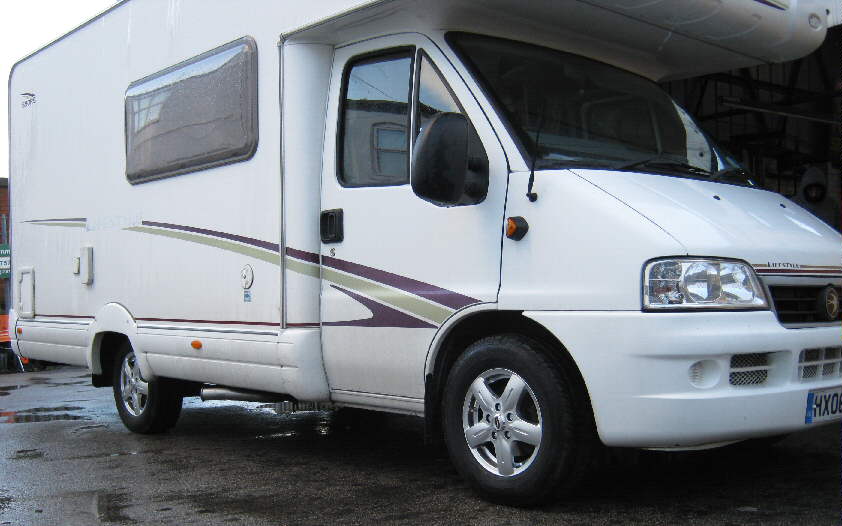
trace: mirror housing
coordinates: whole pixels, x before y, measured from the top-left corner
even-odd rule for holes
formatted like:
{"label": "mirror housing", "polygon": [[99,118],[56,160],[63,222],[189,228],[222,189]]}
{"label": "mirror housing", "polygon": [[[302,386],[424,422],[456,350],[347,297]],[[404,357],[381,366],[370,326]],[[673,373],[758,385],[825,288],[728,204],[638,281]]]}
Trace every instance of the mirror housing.
{"label": "mirror housing", "polygon": [[421,198],[439,206],[455,206],[477,204],[486,198],[488,186],[488,159],[475,130],[465,115],[457,113],[441,113],[432,119],[418,137],[413,155],[411,171],[411,185],[414,192]]}

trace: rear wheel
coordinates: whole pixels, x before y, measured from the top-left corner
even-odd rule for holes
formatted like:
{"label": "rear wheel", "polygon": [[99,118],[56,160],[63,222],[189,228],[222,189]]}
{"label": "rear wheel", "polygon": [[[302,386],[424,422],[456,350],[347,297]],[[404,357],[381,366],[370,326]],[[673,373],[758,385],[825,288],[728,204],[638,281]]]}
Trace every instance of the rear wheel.
{"label": "rear wheel", "polygon": [[180,414],[183,398],[175,382],[163,379],[148,381],[143,378],[134,351],[127,341],[119,350],[115,360],[113,383],[114,396],[118,412],[124,425],[133,432],[144,434],[160,433],[169,429],[175,425]]}
{"label": "rear wheel", "polygon": [[576,372],[560,360],[551,359],[553,350],[534,340],[517,335],[502,335],[483,339],[471,345],[453,367],[449,376],[443,400],[443,411],[445,438],[451,458],[460,474],[485,497],[493,501],[515,505],[531,505],[547,500],[560,485],[573,486],[580,480],[589,462],[596,440],[586,395]]}

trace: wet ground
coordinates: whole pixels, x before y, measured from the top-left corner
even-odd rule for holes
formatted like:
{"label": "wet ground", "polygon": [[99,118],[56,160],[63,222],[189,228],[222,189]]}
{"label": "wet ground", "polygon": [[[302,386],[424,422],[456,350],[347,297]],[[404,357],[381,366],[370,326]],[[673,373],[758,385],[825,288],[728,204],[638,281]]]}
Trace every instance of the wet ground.
{"label": "wet ground", "polygon": [[174,431],[160,436],[136,436],[123,428],[116,414],[110,389],[93,389],[82,369],[62,368],[36,373],[0,375],[0,525],[215,524],[271,525],[312,524],[642,525],[840,525],[840,427],[829,426],[793,436],[770,448],[746,447],[679,455],[623,453],[591,475],[590,480],[575,494],[546,507],[528,510],[500,507],[477,499],[459,478],[440,449],[423,446],[421,421],[407,417],[387,417],[352,429],[332,424],[328,412],[280,416],[268,405],[227,402],[205,403],[190,398]]}

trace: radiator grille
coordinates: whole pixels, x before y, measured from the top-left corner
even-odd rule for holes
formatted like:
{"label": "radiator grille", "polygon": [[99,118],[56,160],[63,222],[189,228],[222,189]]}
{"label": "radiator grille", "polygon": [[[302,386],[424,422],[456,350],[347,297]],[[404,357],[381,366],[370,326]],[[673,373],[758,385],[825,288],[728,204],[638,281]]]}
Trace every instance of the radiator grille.
{"label": "radiator grille", "polygon": [[[779,322],[786,324],[819,323],[828,321],[818,312],[819,307],[818,303],[819,295],[826,286],[769,286]],[[842,320],[842,310],[836,320]],[[842,293],[842,288],[837,288],[838,292]]]}
{"label": "radiator grille", "polygon": [[729,383],[734,386],[745,386],[762,385],[766,383],[769,377],[769,371],[771,366],[770,353],[753,353],[749,354],[732,355],[729,379]]}
{"label": "radiator grille", "polygon": [[799,357],[798,373],[800,381],[805,382],[819,381],[823,379],[839,378],[842,377],[842,347],[823,348],[807,349],[802,351]]}

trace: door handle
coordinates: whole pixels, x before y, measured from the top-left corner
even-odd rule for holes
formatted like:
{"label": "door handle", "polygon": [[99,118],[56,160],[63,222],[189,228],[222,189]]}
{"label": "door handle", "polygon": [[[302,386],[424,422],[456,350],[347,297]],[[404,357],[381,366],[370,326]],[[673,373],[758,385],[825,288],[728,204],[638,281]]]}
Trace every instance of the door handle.
{"label": "door handle", "polygon": [[322,243],[338,243],[344,241],[343,214],[343,209],[323,210],[320,215],[320,235]]}

